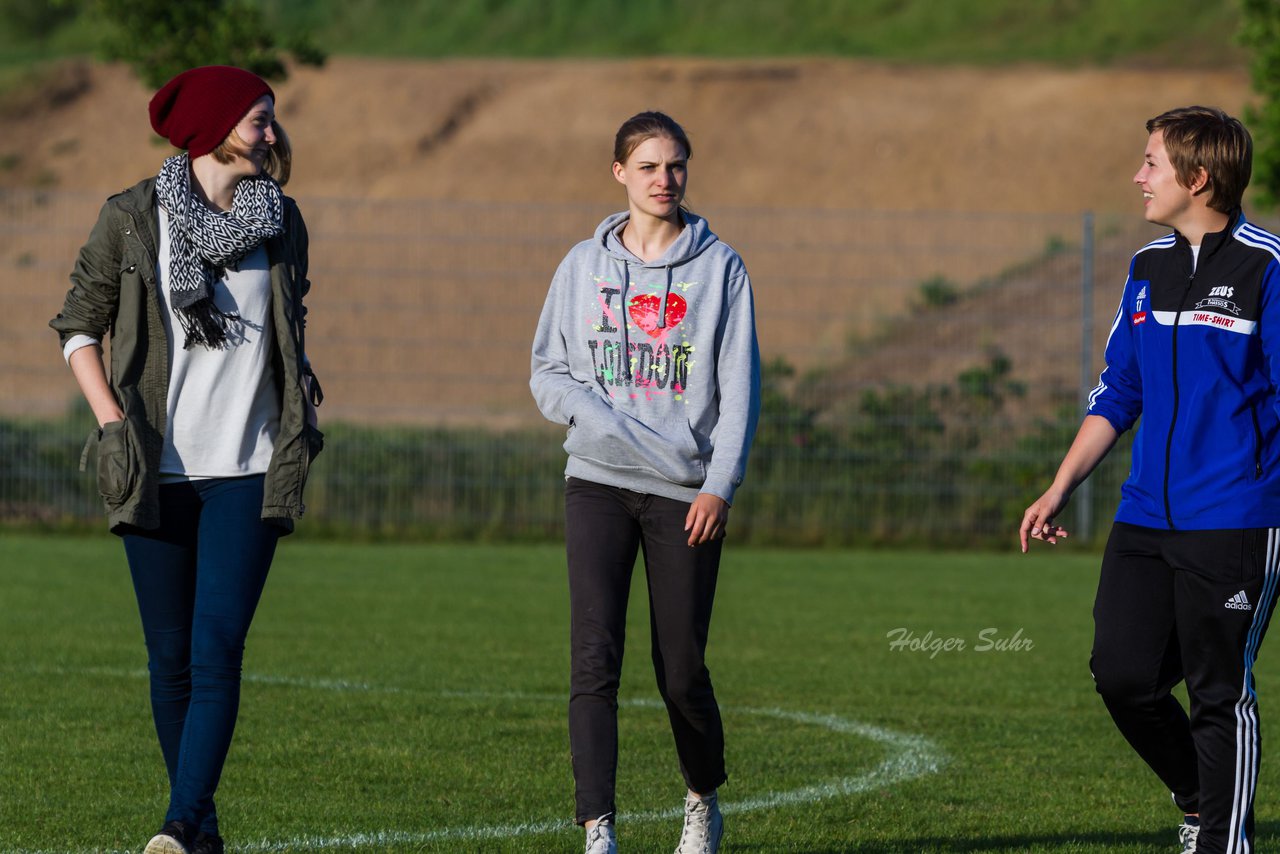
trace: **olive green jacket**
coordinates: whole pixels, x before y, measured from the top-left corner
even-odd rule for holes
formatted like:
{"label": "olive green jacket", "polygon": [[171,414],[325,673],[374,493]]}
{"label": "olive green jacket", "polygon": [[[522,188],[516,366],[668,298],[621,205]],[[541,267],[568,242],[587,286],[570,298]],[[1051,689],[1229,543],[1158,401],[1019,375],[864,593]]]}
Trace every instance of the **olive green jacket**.
{"label": "olive green jacket", "polygon": [[[119,534],[129,526],[151,530],[159,526],[159,468],[166,426],[170,358],[157,279],[158,211],[152,177],[107,200],[70,276],[72,284],[60,314],[50,322],[64,344],[77,333],[110,342],[109,381],[126,419],[105,425],[90,436],[85,457],[96,445],[99,489],[106,506],[109,528]],[[276,350],[273,366],[282,396],[279,429],[266,477],[262,518],[292,531],[294,521],[304,513],[303,489],[310,464],[323,445],[323,435],[306,421],[308,378],[315,403],[321,397],[304,354],[304,295],[309,291],[307,230],[294,200],[285,196],[283,233],[267,241]]]}

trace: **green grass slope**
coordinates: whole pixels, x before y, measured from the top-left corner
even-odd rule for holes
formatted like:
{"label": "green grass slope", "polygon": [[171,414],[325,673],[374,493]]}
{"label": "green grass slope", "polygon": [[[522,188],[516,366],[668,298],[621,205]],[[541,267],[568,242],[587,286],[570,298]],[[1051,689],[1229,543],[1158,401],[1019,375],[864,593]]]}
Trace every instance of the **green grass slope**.
{"label": "green grass slope", "polygon": [[473,55],[547,56],[696,55],[736,57],[814,55],[869,57],[916,62],[1005,62],[1104,63],[1131,61],[1220,64],[1239,56],[1232,40],[1240,14],[1233,3],[1205,4],[1184,0],[1156,5],[1148,0],[1071,0],[1048,3],[990,0],[874,2],[704,0],[695,4],[669,0],[646,2],[548,0],[431,0],[392,12],[394,4],[372,0],[339,3],[335,0],[267,0],[279,22],[294,21],[309,27],[335,52],[422,56]]}
{"label": "green grass slope", "polygon": [[[993,64],[1030,61],[1067,64],[1124,63],[1218,66],[1239,63],[1242,54],[1234,41],[1240,14],[1236,3],[1200,3],[1193,0],[1056,0],[1029,4],[1020,0],[796,0],[784,4],[766,0],[651,0],[642,3],[623,0],[423,0],[411,4],[386,0],[258,0],[283,45],[300,33],[310,33],[321,47],[334,54],[416,57],[475,56],[534,57],[587,57],[685,55],[729,57],[808,56],[869,57],[909,62]],[[0,62],[8,64],[91,50],[98,28],[73,14],[77,3],[31,4],[24,0],[0,0]]]}

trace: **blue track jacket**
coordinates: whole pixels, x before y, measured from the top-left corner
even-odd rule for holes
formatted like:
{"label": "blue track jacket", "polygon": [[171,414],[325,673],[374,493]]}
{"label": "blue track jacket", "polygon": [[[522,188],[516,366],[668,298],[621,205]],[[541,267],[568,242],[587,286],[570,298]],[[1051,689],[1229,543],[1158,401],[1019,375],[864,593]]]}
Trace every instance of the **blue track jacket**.
{"label": "blue track jacket", "polygon": [[1193,530],[1280,527],[1280,274],[1280,238],[1248,223],[1237,209],[1224,231],[1205,235],[1196,266],[1187,240],[1176,232],[1147,244],[1133,257],[1119,310],[1111,327],[1105,353],[1106,367],[1090,397],[1089,414],[1105,417],[1121,434],[1142,417],[1134,442],[1131,473],[1123,486],[1116,521],[1155,528]]}

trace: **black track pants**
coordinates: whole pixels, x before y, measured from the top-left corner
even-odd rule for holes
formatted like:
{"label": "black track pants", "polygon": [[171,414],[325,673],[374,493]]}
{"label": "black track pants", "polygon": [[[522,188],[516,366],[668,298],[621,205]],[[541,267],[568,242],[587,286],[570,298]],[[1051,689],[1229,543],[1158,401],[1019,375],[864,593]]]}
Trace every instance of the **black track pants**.
{"label": "black track pants", "polygon": [[[1172,531],[1115,523],[1105,551],[1094,612],[1095,636],[1091,666],[1096,685],[1119,730],[1170,791],[1182,809],[1202,815],[1197,854],[1246,854],[1253,851],[1253,809],[1261,742],[1252,669],[1275,603],[1280,547],[1280,529]],[[1189,717],[1169,691],[1185,679],[1190,703]]]}

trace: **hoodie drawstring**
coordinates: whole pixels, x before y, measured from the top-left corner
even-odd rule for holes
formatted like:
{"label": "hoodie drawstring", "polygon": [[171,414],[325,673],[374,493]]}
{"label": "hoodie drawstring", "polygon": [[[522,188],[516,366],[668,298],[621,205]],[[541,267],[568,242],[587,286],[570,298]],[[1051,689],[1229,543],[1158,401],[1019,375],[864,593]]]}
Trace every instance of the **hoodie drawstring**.
{"label": "hoodie drawstring", "polygon": [[665,264],[666,280],[665,288],[659,305],[657,326],[660,328],[666,328],[666,314],[668,299],[671,289],[672,282],[671,277],[671,264]]}
{"label": "hoodie drawstring", "polygon": [[622,349],[619,362],[624,366],[627,373],[625,385],[630,387],[632,378],[633,368],[631,364],[628,329],[629,325],[628,302],[629,276],[630,262],[622,260],[623,273],[621,287],[621,299],[619,325],[621,329],[622,343]]}

